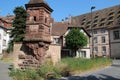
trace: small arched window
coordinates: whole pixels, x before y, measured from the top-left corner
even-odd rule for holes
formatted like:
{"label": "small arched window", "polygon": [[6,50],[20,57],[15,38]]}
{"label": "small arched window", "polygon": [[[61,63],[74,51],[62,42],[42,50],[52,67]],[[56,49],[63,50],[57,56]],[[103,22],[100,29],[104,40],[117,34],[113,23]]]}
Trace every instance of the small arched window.
{"label": "small arched window", "polygon": [[37,20],[36,16],[32,17],[34,18],[34,21],[38,21]]}
{"label": "small arched window", "polygon": [[47,17],[45,17],[45,23],[47,23]]}

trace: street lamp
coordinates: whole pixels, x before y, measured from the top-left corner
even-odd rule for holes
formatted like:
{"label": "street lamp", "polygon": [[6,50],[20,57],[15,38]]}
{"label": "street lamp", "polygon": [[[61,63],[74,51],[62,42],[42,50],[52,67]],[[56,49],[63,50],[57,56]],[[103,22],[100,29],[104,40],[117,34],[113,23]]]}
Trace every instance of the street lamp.
{"label": "street lamp", "polygon": [[92,43],[91,42],[92,54],[93,59],[95,55],[94,54],[94,42],[93,29],[93,16],[92,12],[94,8],[95,10],[95,6],[92,6],[91,9],[91,35],[92,35],[91,39]]}

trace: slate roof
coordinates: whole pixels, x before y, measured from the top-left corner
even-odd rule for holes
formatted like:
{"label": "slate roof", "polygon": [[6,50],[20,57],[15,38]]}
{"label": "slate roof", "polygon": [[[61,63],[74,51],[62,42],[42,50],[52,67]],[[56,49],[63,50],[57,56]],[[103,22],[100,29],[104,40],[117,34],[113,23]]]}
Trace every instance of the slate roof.
{"label": "slate roof", "polygon": [[25,4],[26,9],[27,8],[30,7],[34,7],[32,6],[37,7],[44,7],[50,11],[52,12],[53,10],[47,3],[45,0],[30,0],[28,4]]}
{"label": "slate roof", "polygon": [[72,18],[71,22],[72,21],[71,23],[76,23],[74,24],[81,26],[79,27],[84,27],[85,29],[90,30],[91,28],[91,22],[92,24],[92,28],[97,29],[103,28],[107,28],[111,27],[120,26],[120,5],[116,5],[118,6],[115,6],[107,8],[101,10],[93,11],[92,14],[92,19],[91,16],[91,12],[89,13],[84,14],[72,17],[71,20]]}

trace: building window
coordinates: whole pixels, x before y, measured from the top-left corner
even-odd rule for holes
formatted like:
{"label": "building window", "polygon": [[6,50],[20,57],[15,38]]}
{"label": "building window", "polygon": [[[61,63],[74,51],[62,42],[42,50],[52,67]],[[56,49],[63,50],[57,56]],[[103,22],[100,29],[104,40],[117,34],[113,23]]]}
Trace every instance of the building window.
{"label": "building window", "polygon": [[95,30],[94,29],[93,34],[97,34],[97,31]]}
{"label": "building window", "polygon": [[98,47],[94,47],[94,53],[98,53]]}
{"label": "building window", "polygon": [[1,24],[4,28],[4,22],[1,22]]}
{"label": "building window", "polygon": [[120,39],[120,34],[119,30],[115,30],[117,31],[113,31],[114,40],[115,39]]}
{"label": "building window", "polygon": [[58,38],[54,38],[54,44],[60,44],[60,39]]}
{"label": "building window", "polygon": [[98,42],[97,37],[94,37],[94,43],[97,43]]}
{"label": "building window", "polygon": [[103,56],[104,55],[106,54],[106,46],[103,46],[102,49]]}
{"label": "building window", "polygon": [[106,31],[107,30],[103,29],[102,28],[101,33],[105,33]]}
{"label": "building window", "polygon": [[105,37],[106,36],[102,36],[101,40],[102,38],[101,42],[102,40],[102,43],[105,43],[106,42]]}
{"label": "building window", "polygon": [[3,40],[3,46],[6,46],[6,40]]}
{"label": "building window", "polygon": [[81,51],[81,56],[79,57],[85,58],[86,56],[86,51]]}
{"label": "building window", "polygon": [[3,35],[4,33],[4,36],[6,36],[6,32],[4,31]]}
{"label": "building window", "polygon": [[47,23],[47,16],[45,19],[45,23]]}

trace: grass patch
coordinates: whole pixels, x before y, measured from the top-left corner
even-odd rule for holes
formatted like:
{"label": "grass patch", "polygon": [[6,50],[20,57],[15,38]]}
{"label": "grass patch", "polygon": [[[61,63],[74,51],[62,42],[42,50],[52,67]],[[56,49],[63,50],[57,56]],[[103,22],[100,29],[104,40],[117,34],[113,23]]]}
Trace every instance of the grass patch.
{"label": "grass patch", "polygon": [[68,64],[69,67],[68,67],[72,75],[75,74],[80,73],[91,70],[95,70],[95,69],[104,67],[110,65],[111,65],[112,61],[111,59],[105,58],[98,58],[88,59],[74,58],[66,58],[61,60],[63,61],[62,62],[66,64]]}
{"label": "grass patch", "polygon": [[13,59],[11,58],[2,58],[1,60],[4,62],[13,62]]}
{"label": "grass patch", "polygon": [[65,58],[60,61],[62,62],[58,62],[54,67],[50,61],[50,63],[48,62],[45,64],[40,66],[37,70],[33,69],[31,69],[24,71],[16,70],[12,69],[10,73],[9,73],[12,78],[13,76],[13,80],[47,80],[59,78],[63,76],[68,76],[82,73],[86,71],[94,70],[96,69],[110,65],[112,62],[112,60],[107,58],[99,58],[89,59],[73,58]]}

